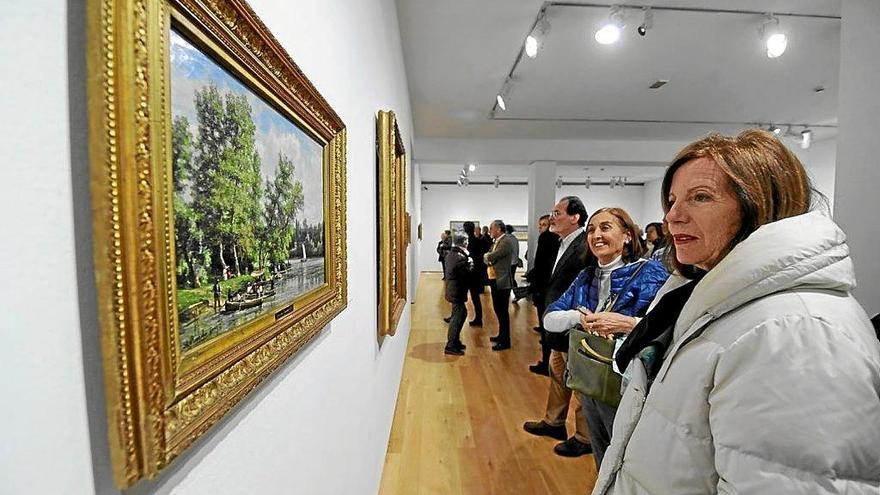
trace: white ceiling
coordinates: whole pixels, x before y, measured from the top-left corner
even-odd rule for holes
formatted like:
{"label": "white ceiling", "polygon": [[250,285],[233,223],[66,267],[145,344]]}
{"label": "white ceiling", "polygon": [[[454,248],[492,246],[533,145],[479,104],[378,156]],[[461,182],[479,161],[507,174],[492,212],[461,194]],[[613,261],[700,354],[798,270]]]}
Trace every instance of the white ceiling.
{"label": "white ceiling", "polygon": [[[581,162],[568,161],[557,163],[556,176],[566,182],[582,183],[587,176],[594,181],[605,181],[614,176],[625,176],[630,183],[647,182],[661,178],[667,163],[663,162]],[[529,175],[529,165],[513,163],[486,164],[481,162],[474,172],[467,173],[471,183],[492,183],[497,175],[502,182],[527,182]],[[461,163],[432,163],[427,167],[422,167],[420,178],[423,183],[437,182],[450,183],[455,181],[463,167]]]}
{"label": "white ceiling", "polygon": [[[689,141],[713,129],[730,135],[746,125],[661,123],[668,121],[687,121],[822,124],[836,125],[837,109],[840,20],[780,16],[781,27],[789,33],[789,49],[779,59],[769,59],[763,54],[757,32],[761,16],[717,13],[654,11],[654,26],[643,39],[634,30],[642,21],[641,13],[627,8],[624,37],[617,45],[601,46],[592,37],[598,23],[608,16],[608,8],[549,6],[547,17],[552,27],[536,60],[524,57],[516,68],[508,111],[491,118],[494,99],[516,59],[543,2],[535,0],[397,0],[398,13],[417,138],[643,140]],[[719,0],[643,0],[640,5],[749,10],[840,16],[840,0],[723,1]],[[623,119],[661,121],[656,123],[580,122],[576,119]],[[837,129],[815,129],[816,140],[835,136]],[[667,85],[655,91],[647,88],[656,79],[670,79]],[[825,92],[814,93],[815,86],[824,86]]]}

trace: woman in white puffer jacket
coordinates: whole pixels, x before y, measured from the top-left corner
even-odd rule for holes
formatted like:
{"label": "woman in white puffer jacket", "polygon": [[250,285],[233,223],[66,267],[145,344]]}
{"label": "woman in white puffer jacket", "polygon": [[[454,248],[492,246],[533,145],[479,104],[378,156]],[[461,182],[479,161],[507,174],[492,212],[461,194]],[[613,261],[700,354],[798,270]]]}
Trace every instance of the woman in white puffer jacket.
{"label": "woman in white puffer jacket", "polygon": [[812,193],[805,171],[795,156],[771,134],[753,129],[733,138],[712,135],[683,149],[666,172],[662,190],[670,238],[669,261],[680,276],[671,278],[655,299],[654,306],[617,355],[618,367],[626,367],[630,380],[616,416],[611,445],[606,453],[593,494],[663,494],[678,495],[716,493],[781,494],[880,494],[880,347],[866,313],[849,293],[855,285],[854,271],[843,232],[823,214],[809,211]]}

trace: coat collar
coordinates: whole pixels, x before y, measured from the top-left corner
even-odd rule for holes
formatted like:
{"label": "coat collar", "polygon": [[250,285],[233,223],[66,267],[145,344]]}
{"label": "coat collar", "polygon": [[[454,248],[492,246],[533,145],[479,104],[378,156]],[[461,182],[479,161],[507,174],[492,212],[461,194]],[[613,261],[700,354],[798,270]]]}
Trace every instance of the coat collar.
{"label": "coat collar", "polygon": [[845,235],[833,221],[819,212],[811,212],[763,225],[738,245],[698,283],[678,318],[674,328],[673,346],[667,356],[658,379],[662,380],[678,350],[698,335],[704,327],[713,321],[750,302],[773,293],[795,289],[821,289],[848,292],[855,287],[855,277]]}
{"label": "coat collar", "polygon": [[568,246],[556,265],[550,279],[552,281],[559,273],[560,269],[568,260],[571,256],[576,255],[576,250],[584,248],[584,242],[585,232],[582,230]]}

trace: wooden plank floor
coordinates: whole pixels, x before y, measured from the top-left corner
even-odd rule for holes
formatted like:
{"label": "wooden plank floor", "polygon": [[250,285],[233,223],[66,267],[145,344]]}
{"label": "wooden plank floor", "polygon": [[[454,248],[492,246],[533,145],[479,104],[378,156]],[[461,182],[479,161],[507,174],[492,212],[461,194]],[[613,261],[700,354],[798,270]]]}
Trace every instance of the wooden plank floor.
{"label": "wooden plank floor", "polygon": [[[547,437],[537,437],[522,431],[523,421],[543,418],[546,403],[549,378],[530,373],[527,366],[538,360],[540,353],[537,334],[530,329],[536,324],[535,308],[524,300],[511,308],[512,350],[492,352],[489,337],[497,333],[497,325],[488,288],[482,296],[484,323],[483,328],[464,326],[461,339],[467,346],[466,355],[460,357],[443,355],[447,328],[442,320],[451,310],[443,298],[443,285],[439,273],[422,273],[412,314],[412,325],[392,430],[390,436],[380,490],[380,494],[585,494],[591,490],[597,476],[592,455],[571,459],[558,456],[551,451],[557,441]],[[572,408],[569,413],[569,433],[574,429]],[[472,306],[468,303],[469,319],[473,317]]]}

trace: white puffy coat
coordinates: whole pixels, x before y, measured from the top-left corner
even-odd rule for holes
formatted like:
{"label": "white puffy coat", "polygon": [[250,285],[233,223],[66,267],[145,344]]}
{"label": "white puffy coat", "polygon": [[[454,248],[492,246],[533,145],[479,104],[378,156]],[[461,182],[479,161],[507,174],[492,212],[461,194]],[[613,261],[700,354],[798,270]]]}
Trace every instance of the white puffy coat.
{"label": "white puffy coat", "polygon": [[719,493],[762,494],[880,494],[880,344],[863,309],[849,293],[855,285],[853,268],[843,232],[828,218],[818,213],[810,213],[764,225],[722,259],[699,283],[676,322],[673,341],[646,399],[646,373],[638,358],[630,364],[632,376],[617,413],[612,437],[593,494],[662,494],[677,495]]}

